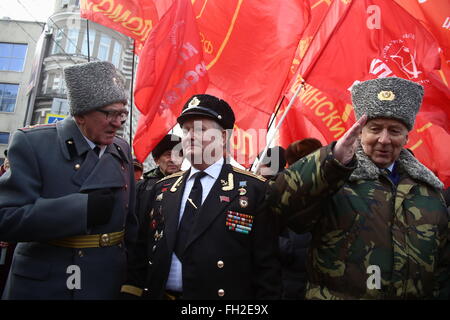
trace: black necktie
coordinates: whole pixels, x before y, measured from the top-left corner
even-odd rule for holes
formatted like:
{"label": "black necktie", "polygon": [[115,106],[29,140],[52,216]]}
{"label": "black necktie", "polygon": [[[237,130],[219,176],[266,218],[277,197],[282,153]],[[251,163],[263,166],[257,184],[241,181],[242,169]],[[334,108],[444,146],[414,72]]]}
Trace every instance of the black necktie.
{"label": "black necktie", "polygon": [[182,254],[185,248],[190,230],[192,229],[196,217],[196,213],[199,209],[201,205],[202,197],[202,187],[200,179],[206,175],[206,172],[200,171],[194,174],[195,180],[193,186],[186,202],[185,207],[182,218],[179,225],[175,247],[174,251],[181,262],[182,260]]}
{"label": "black necktie", "polygon": [[100,147],[96,146],[95,146],[93,150],[96,154],[97,156],[98,158],[99,156],[101,148],[100,150]]}

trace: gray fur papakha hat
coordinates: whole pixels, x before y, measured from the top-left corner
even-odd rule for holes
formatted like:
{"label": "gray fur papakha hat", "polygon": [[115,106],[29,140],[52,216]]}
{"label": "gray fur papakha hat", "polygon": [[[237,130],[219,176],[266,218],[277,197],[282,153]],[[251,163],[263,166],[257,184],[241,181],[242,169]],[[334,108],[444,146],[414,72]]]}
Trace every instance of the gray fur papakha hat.
{"label": "gray fur papakha hat", "polygon": [[64,73],[70,107],[70,111],[71,115],[80,115],[113,103],[121,102],[127,105],[127,93],[125,89],[123,77],[117,71],[113,64],[105,61],[99,62],[90,62],[82,64],[78,64],[64,68]]}
{"label": "gray fur papakha hat", "polygon": [[416,116],[421,105],[424,93],[424,90],[422,86],[414,82],[400,78],[394,77],[390,77],[365,81],[357,84],[352,87],[352,101],[357,120],[365,114],[367,114],[369,120],[376,118],[391,118],[404,123],[409,131],[413,128]]}

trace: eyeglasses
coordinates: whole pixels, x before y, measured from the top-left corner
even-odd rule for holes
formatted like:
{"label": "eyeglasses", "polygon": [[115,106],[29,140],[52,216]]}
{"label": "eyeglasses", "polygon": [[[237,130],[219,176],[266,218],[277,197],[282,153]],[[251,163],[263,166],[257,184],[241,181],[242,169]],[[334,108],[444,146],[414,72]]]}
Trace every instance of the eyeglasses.
{"label": "eyeglasses", "polygon": [[105,114],[107,120],[109,121],[113,121],[119,117],[119,119],[122,124],[127,120],[128,116],[128,111],[124,111],[108,110],[103,110],[99,109],[101,110],[95,110],[104,114]]}

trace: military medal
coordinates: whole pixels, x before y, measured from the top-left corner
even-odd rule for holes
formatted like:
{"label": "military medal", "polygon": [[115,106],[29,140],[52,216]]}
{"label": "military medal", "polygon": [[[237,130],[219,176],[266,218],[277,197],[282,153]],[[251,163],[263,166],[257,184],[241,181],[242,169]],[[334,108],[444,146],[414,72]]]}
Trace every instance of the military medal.
{"label": "military medal", "polygon": [[242,208],[246,208],[248,205],[248,199],[247,197],[243,197],[243,196],[239,198],[239,203],[241,207]]}
{"label": "military medal", "polygon": [[239,193],[239,195],[244,196],[247,192],[248,191],[244,188],[242,187],[238,189]]}
{"label": "military medal", "polygon": [[163,230],[161,230],[161,233],[160,231],[159,233],[157,229],[154,235],[154,240],[157,241],[161,239],[163,235]]}
{"label": "military medal", "polygon": [[253,215],[245,214],[240,213],[232,211],[227,211],[226,224],[229,230],[234,231],[239,233],[248,234],[252,230],[253,220]]}

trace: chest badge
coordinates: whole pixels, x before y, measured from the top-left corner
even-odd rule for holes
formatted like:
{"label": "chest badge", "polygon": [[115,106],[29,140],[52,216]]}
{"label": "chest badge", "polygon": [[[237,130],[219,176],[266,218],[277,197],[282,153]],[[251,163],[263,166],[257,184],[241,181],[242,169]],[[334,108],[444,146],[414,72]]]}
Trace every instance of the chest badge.
{"label": "chest badge", "polygon": [[230,173],[228,175],[228,181],[223,180],[223,179],[221,180],[222,188],[223,191],[230,191],[234,189],[234,184],[233,175],[234,174]]}
{"label": "chest badge", "polygon": [[240,204],[241,208],[245,208],[247,207],[249,203],[248,202],[248,198],[246,197],[241,196],[239,199],[239,206]]}
{"label": "chest badge", "polygon": [[176,192],[178,188],[181,184],[182,182],[183,176],[180,176],[176,181],[172,187],[171,186],[170,192]]}

